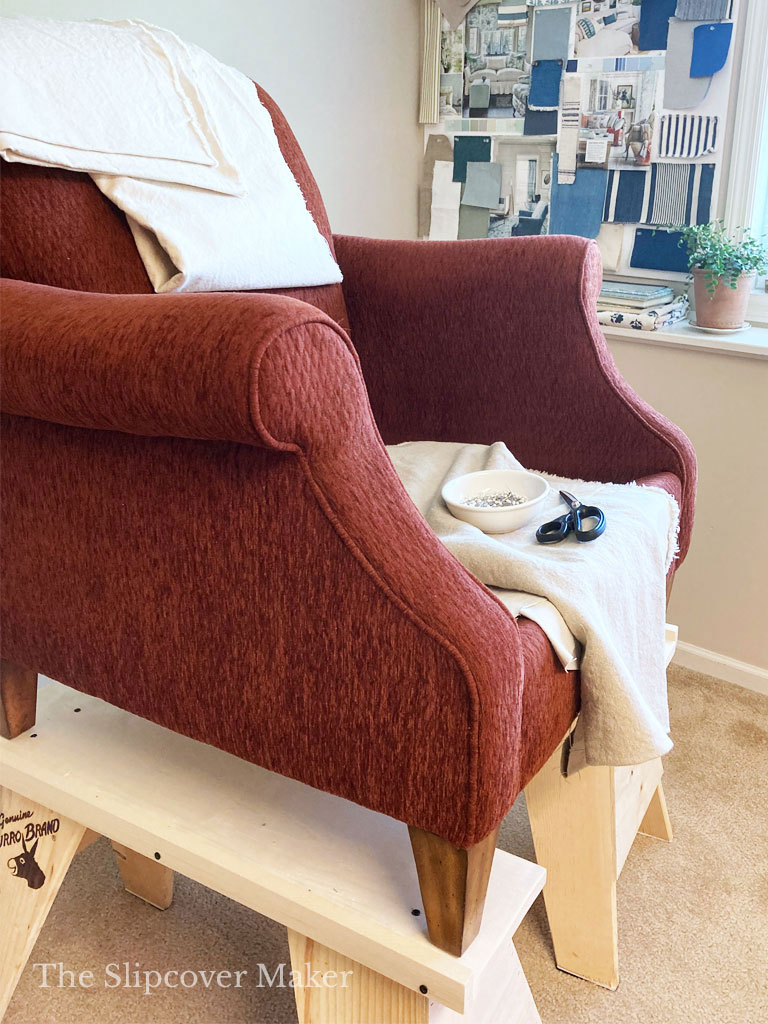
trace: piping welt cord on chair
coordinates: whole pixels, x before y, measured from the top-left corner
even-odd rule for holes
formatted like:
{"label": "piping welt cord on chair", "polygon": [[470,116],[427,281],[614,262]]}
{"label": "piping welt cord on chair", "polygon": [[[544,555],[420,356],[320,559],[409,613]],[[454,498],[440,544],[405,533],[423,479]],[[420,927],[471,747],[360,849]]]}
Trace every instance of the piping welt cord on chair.
{"label": "piping welt cord on chair", "polygon": [[[611,482],[648,481],[671,491],[681,508],[679,564],[689,547],[696,482],[695,456],[685,435],[635,394],[617,372],[597,322],[594,303],[602,280],[596,244],[571,236],[428,243],[332,236],[318,188],[285,118],[260,88],[279,146],[343,275],[343,282],[270,291],[155,295],[123,214],[81,172],[15,162],[3,168],[3,386],[2,672],[0,688],[3,734],[11,737],[33,725],[38,671],[180,733],[401,820],[409,826],[431,937],[459,955],[478,931],[496,832],[516,797],[555,751],[579,710],[579,675],[565,672],[537,624],[513,618],[444,548],[405,493],[383,445],[409,440],[506,442],[522,463],[565,477]],[[547,318],[540,316],[542,284],[547,289]]]}

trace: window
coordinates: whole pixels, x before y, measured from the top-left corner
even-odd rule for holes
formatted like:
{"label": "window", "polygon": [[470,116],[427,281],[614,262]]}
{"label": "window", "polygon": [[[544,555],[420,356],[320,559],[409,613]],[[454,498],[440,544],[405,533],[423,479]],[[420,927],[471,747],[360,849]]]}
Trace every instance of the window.
{"label": "window", "polygon": [[[730,161],[725,188],[724,218],[726,229],[734,233],[747,226],[756,235],[768,234],[768,45],[768,4],[763,0],[747,0],[744,21],[744,40],[737,80],[739,84],[736,100]],[[756,283],[759,290],[764,292],[765,278]]]}
{"label": "window", "polygon": [[753,212],[751,222],[754,234],[768,236],[768,102],[765,102],[763,112],[762,136],[756,171],[757,190],[754,199]]}

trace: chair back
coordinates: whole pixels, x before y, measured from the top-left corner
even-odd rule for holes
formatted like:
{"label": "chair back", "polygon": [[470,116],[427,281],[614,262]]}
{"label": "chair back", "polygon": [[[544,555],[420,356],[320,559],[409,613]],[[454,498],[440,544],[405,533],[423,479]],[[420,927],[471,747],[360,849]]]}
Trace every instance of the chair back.
{"label": "chair back", "polygon": [[[21,163],[2,163],[0,178],[2,217],[0,225],[0,272],[4,277],[81,291],[108,293],[147,293],[153,291],[124,214],[99,191],[88,174]],[[320,192],[292,131],[275,102],[257,86],[260,97],[272,117],[280,148],[301,189],[319,229],[333,249],[330,227]],[[345,327],[348,322],[340,283],[315,287],[277,290],[316,306]]]}

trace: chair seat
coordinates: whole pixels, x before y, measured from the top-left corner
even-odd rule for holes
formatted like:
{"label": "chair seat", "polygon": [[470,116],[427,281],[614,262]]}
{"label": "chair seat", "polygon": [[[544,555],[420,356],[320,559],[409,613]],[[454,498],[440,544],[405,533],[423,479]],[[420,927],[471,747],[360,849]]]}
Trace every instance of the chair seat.
{"label": "chair seat", "polygon": [[[524,675],[521,745],[521,781],[523,787],[537,774],[560,743],[580,709],[580,673],[576,671],[565,672],[546,635],[537,623],[520,617],[517,621],[523,648]],[[661,487],[680,501],[682,488],[679,479],[671,472],[638,478],[638,484]]]}

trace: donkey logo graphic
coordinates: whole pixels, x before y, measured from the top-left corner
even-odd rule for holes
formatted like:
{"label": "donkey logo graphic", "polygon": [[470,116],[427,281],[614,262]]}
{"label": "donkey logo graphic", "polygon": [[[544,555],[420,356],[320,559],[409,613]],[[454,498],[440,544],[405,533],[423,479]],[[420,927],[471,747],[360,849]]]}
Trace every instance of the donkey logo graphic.
{"label": "donkey logo graphic", "polygon": [[38,847],[39,839],[36,839],[31,849],[27,848],[24,838],[22,837],[23,852],[16,856],[9,859],[7,864],[14,876],[25,879],[30,889],[39,889],[45,883],[45,875],[35,860],[35,854]]}

